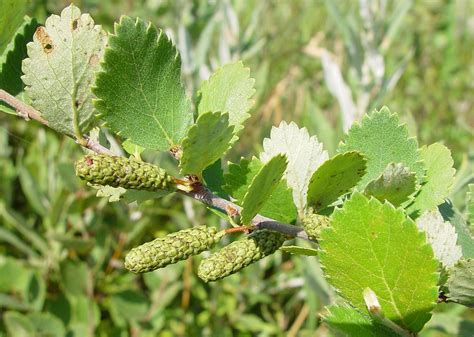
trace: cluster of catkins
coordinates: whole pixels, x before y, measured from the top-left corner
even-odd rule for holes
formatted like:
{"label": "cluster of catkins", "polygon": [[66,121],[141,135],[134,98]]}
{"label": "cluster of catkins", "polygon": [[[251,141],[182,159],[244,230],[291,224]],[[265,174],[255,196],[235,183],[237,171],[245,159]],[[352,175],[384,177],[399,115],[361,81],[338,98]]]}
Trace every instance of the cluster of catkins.
{"label": "cluster of catkins", "polygon": [[[88,155],[76,162],[76,175],[94,185],[106,185],[131,189],[138,189],[152,191],[165,190],[176,191],[175,179],[164,170],[154,165],[136,160],[131,158],[115,157],[103,155]],[[149,272],[177,262],[210,249],[225,235],[224,231],[218,232],[215,227],[198,226],[172,233],[141,245],[132,249],[125,257],[125,268],[135,273]],[[201,261],[198,271],[198,276],[206,282],[215,281],[226,277],[267,256],[272,254],[282,246],[287,237],[280,233],[267,230],[256,230],[250,234],[229,244]],[[318,236],[318,232],[315,228],[313,219],[315,215],[306,217],[303,225],[310,238]]]}

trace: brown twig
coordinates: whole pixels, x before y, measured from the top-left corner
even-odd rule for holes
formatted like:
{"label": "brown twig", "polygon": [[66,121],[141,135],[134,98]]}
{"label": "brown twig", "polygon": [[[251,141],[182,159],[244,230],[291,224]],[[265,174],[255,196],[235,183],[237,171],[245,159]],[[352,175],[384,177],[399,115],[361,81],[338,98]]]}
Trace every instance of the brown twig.
{"label": "brown twig", "polygon": [[[177,191],[180,193],[193,198],[211,207],[226,213],[231,209],[237,211],[240,215],[241,207],[227,200],[215,195],[204,186],[200,185],[199,187],[191,191]],[[253,219],[251,223],[256,229],[266,229],[276,231],[291,237],[296,237],[309,240],[307,235],[302,228],[292,225],[281,223],[270,218],[265,217],[261,215],[256,215]],[[5,91],[0,89],[0,100],[15,108],[19,116],[26,119],[33,119],[46,126],[50,127],[49,123],[42,117],[40,112]],[[87,142],[77,142],[77,139],[72,138],[80,145],[96,153],[116,156],[116,154],[88,137],[83,137]]]}
{"label": "brown twig", "polygon": [[[40,112],[5,91],[0,88],[0,100],[15,108],[18,115],[26,120],[32,119],[37,121],[45,126],[50,127],[49,122],[42,117]],[[90,150],[100,154],[104,154],[112,156],[116,156],[116,154],[89,138],[85,136],[84,139],[85,140],[84,144],[80,143],[80,145]],[[71,136],[75,141],[79,144],[78,140]]]}

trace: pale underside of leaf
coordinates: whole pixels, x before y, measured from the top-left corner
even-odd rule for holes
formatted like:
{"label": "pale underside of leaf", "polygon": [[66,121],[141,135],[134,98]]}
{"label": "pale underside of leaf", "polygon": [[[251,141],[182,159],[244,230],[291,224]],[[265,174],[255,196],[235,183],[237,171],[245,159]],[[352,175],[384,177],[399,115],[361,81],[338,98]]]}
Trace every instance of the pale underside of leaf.
{"label": "pale underside of leaf", "polygon": [[451,267],[461,258],[462,254],[461,247],[457,245],[457,238],[458,236],[455,229],[452,224],[445,220],[437,209],[433,211],[428,211],[416,220],[417,227],[426,234],[427,240],[431,245],[433,249],[435,257],[442,263],[444,267]]}
{"label": "pale underside of leaf", "polygon": [[339,152],[354,151],[360,151],[367,159],[367,173],[358,184],[362,189],[366,187],[369,182],[378,178],[391,162],[401,163],[415,173],[419,184],[424,174],[424,170],[419,151],[416,139],[409,137],[406,125],[400,123],[396,114],[391,113],[388,108],[384,107],[379,111],[375,111],[369,115],[364,116],[361,123],[354,123],[343,141],[339,146]]}
{"label": "pale underside of leaf", "polygon": [[449,149],[443,145],[438,143],[435,143],[429,146],[421,148],[421,156],[424,162],[426,170],[426,179],[419,192],[415,197],[414,202],[407,209],[408,213],[413,213],[418,216],[428,210],[433,210],[445,200],[449,195],[454,182],[455,169],[453,167],[454,163]]}
{"label": "pale underside of leaf", "polygon": [[141,202],[152,199],[160,198],[166,195],[172,193],[168,191],[161,191],[155,192],[135,190],[128,190],[124,188],[120,187],[104,186],[96,185],[92,185],[93,188],[97,189],[96,197],[107,197],[109,202],[114,202],[123,201],[127,203],[137,202]]}
{"label": "pale underside of leaf", "polygon": [[302,214],[306,205],[308,186],[310,178],[313,173],[322,163],[328,159],[328,153],[324,150],[322,145],[315,136],[310,137],[306,128],[300,129],[293,121],[289,124],[282,121],[278,127],[272,127],[270,138],[264,139],[263,146],[264,151],[260,155],[260,159],[265,163],[277,154],[285,154],[288,159],[288,166],[285,175],[288,185],[293,189],[293,199],[298,211]]}
{"label": "pale underside of leaf", "polygon": [[339,154],[332,158],[327,160],[315,171],[310,180],[308,189],[307,200],[308,206],[313,208],[313,210],[318,211],[326,207],[338,199],[338,198],[346,193],[358,183],[365,173],[366,163],[364,158],[359,152],[353,151],[348,153]]}
{"label": "pale underside of leaf", "polygon": [[98,98],[95,104],[103,119],[111,129],[130,139],[134,143],[146,148],[165,151],[180,143],[193,119],[189,103],[180,79],[180,70],[181,64],[179,54],[169,38],[161,30],[157,30],[152,24],[147,25],[139,19],[135,21],[125,15],[115,27],[115,35],[110,36],[102,66],[103,70],[97,75],[96,86],[93,90]]}
{"label": "pale underside of leaf", "polygon": [[253,179],[246,194],[243,199],[242,204],[241,220],[244,225],[249,224],[254,217],[259,213],[264,204],[274,191],[277,186],[280,182],[283,176],[283,174],[287,166],[287,158],[283,155],[277,155],[264,165]]}
{"label": "pale underside of leaf", "polygon": [[244,67],[243,63],[240,61],[233,63],[229,63],[218,69],[215,72],[208,80],[203,82],[199,91],[199,100],[197,108],[199,114],[205,113],[211,111],[220,111],[229,113],[229,125],[235,126],[234,133],[236,133],[243,128],[243,124],[250,116],[249,112],[255,101],[251,99],[255,92],[254,84],[255,80],[250,77],[250,69]]}
{"label": "pale underside of leaf", "polygon": [[363,312],[367,308],[362,295],[365,288],[371,288],[377,296],[385,316],[397,324],[414,332],[420,331],[431,316],[430,312],[434,308],[438,294],[437,288],[438,276],[437,272],[438,262],[433,256],[433,252],[423,233],[419,232],[414,222],[406,217],[401,209],[396,209],[388,203],[382,204],[376,199],[368,199],[360,193],[355,193],[352,198],[345,202],[343,208],[335,211],[332,216],[331,227],[322,231],[320,243],[321,247],[320,259],[330,283],[348,300],[357,308]]}
{"label": "pale underside of leaf", "polygon": [[372,196],[383,202],[386,200],[396,207],[408,201],[410,196],[416,191],[416,178],[415,173],[412,172],[401,163],[390,163],[379,177],[368,184],[365,190],[365,194]]}
{"label": "pale underside of leaf", "polygon": [[23,61],[23,80],[26,85],[26,90],[33,106],[40,111],[43,117],[48,121],[50,126],[60,132],[79,137],[91,127],[94,111],[92,102],[93,96],[90,88],[94,80],[94,72],[100,69],[100,61],[103,55],[107,37],[105,33],[100,26],[95,25],[89,14],[82,14],[76,6],[70,5],[63,10],[60,16],[52,15],[46,20],[45,27],[39,27],[35,32],[33,42],[27,44],[28,58]]}
{"label": "pale underside of leaf", "polygon": [[180,164],[182,173],[187,174],[194,174],[200,176],[203,170],[210,165],[223,156],[230,147],[230,143],[233,135],[234,126],[229,125],[229,116],[227,113],[215,112],[208,112],[199,116],[195,124],[189,129],[187,136],[182,143],[182,148],[183,152]]}

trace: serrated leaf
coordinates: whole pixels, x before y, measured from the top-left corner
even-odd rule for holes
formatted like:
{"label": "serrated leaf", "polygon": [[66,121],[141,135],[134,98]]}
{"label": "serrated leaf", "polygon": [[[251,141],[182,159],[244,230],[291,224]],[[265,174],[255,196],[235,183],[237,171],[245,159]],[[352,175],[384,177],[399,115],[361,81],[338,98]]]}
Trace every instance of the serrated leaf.
{"label": "serrated leaf", "polygon": [[450,150],[443,145],[438,143],[435,143],[427,147],[425,146],[421,148],[421,154],[426,170],[426,179],[419,192],[415,197],[414,202],[408,208],[406,212],[420,214],[427,210],[432,210],[442,203],[449,195],[454,182],[455,169],[453,167],[453,161]]}
{"label": "serrated leaf", "polygon": [[132,142],[146,148],[165,151],[175,145],[180,143],[193,119],[188,100],[181,82],[180,73],[181,62],[177,50],[170,40],[162,30],[157,30],[152,24],[146,25],[140,18],[135,21],[124,15],[115,26],[115,35],[110,35],[102,66],[103,70],[97,75],[96,86],[93,90],[98,98],[95,104],[100,113],[102,118],[112,130],[119,132],[126,138],[130,138]]}
{"label": "serrated leaf", "polygon": [[444,267],[451,267],[461,258],[462,254],[461,247],[457,245],[457,234],[454,227],[449,222],[445,221],[439,211],[437,209],[433,211],[428,211],[416,220],[417,227],[426,234],[427,240],[432,246],[435,257],[442,263]]}
{"label": "serrated leaf", "polygon": [[26,85],[26,90],[33,106],[40,111],[51,127],[62,133],[73,135],[88,131],[91,126],[94,112],[90,87],[94,79],[94,72],[100,68],[100,62],[107,39],[106,35],[100,26],[95,25],[90,15],[81,13],[77,7],[70,5],[63,10],[60,16],[52,15],[46,20],[45,27],[39,27],[36,31],[32,42],[27,45],[28,58],[23,61],[23,81]]}
{"label": "serrated leaf", "polygon": [[[239,164],[230,163],[228,166],[228,173],[224,175],[225,184],[222,188],[230,195],[236,199],[236,203],[241,205],[252,181],[263,166],[262,162],[257,158],[253,157],[252,160],[242,159]],[[296,219],[297,211],[292,199],[292,194],[291,189],[289,189],[285,180],[281,180],[271,195],[264,204],[259,213],[270,218],[286,223],[293,223]]]}
{"label": "serrated leaf", "polygon": [[[23,82],[21,79],[22,72],[21,67],[23,59],[27,57],[27,50],[26,46],[28,42],[32,41],[34,33],[38,24],[36,20],[28,17],[25,17],[22,25],[18,28],[9,44],[7,45],[3,54],[0,58],[0,89],[2,89],[14,96],[18,96],[23,99],[20,94],[23,92],[24,86]],[[8,113],[12,112],[16,114],[15,111],[1,101],[0,105],[0,109]]]}
{"label": "serrated leaf", "polygon": [[189,129],[186,137],[182,143],[183,154],[180,163],[182,173],[187,174],[194,174],[200,176],[203,170],[210,165],[223,156],[230,146],[230,142],[233,137],[234,126],[229,125],[229,116],[227,113],[215,112],[207,112],[199,116],[195,124]]}
{"label": "serrated leaf", "polygon": [[462,259],[448,271],[448,279],[443,289],[449,301],[451,301],[471,307],[474,307],[474,259]]}
{"label": "serrated leaf", "polygon": [[199,101],[197,107],[199,115],[210,111],[214,112],[218,111],[227,112],[229,115],[229,125],[235,126],[234,133],[236,133],[243,128],[243,124],[250,116],[249,111],[255,102],[251,98],[255,92],[254,84],[255,80],[250,77],[250,70],[244,67],[243,62],[239,61],[234,63],[229,63],[218,69],[214,73],[208,80],[203,82],[199,91]]}
{"label": "serrated leaf", "polygon": [[280,247],[280,250],[287,253],[298,255],[313,256],[317,256],[318,254],[318,250],[316,249],[306,247],[296,246],[284,246]]}
{"label": "serrated leaf", "polygon": [[215,194],[223,198],[228,199],[227,193],[223,190],[224,180],[224,172],[223,172],[221,159],[217,159],[214,163],[210,165],[203,171],[202,175],[207,188],[211,190]]}
{"label": "serrated leaf", "polygon": [[280,182],[287,167],[287,158],[283,155],[277,155],[262,167],[252,180],[252,181],[243,199],[242,204],[241,219],[242,223],[246,225],[250,223],[254,216],[258,214],[265,203],[274,191],[277,186]]}
{"label": "serrated leaf", "polygon": [[355,123],[350,129],[344,140],[339,146],[338,152],[355,151],[359,151],[367,158],[367,173],[358,184],[362,189],[366,187],[369,182],[378,178],[384,171],[388,164],[393,162],[397,163],[401,163],[415,173],[419,184],[424,174],[424,169],[421,160],[416,139],[409,137],[408,130],[405,124],[400,124],[397,114],[392,114],[386,106],[378,111],[375,111],[369,115],[364,116],[361,123]]}
{"label": "serrated leaf", "polygon": [[308,206],[313,207],[315,211],[321,210],[335,201],[341,196],[346,193],[359,182],[365,173],[366,163],[364,157],[358,152],[354,151],[336,155],[332,158],[325,161],[312,175],[308,186],[307,201]]}
{"label": "serrated leaf", "polygon": [[324,150],[322,145],[315,136],[310,137],[306,128],[299,129],[297,125],[293,122],[289,124],[282,121],[278,127],[272,127],[270,138],[264,139],[263,144],[264,151],[259,155],[262,162],[266,163],[274,156],[281,153],[286,155],[288,159],[288,166],[285,175],[288,185],[293,189],[293,200],[299,212],[302,213],[306,205],[308,185],[311,176],[322,163],[328,159],[328,153]]}
{"label": "serrated leaf", "polygon": [[11,40],[15,34],[16,30],[20,27],[23,21],[23,18],[26,13],[29,0],[2,0],[0,3],[0,56],[4,51]]}
{"label": "serrated leaf", "polygon": [[367,310],[362,294],[365,288],[371,288],[378,298],[385,316],[397,324],[414,332],[419,332],[430,317],[438,296],[437,288],[438,276],[437,272],[438,261],[434,259],[433,252],[423,233],[419,232],[414,222],[405,216],[401,209],[396,209],[388,203],[382,204],[376,199],[368,199],[360,193],[355,193],[344,205],[342,209],[337,209],[332,216],[331,227],[322,231],[320,243],[321,248],[320,259],[330,283],[359,310]]}
{"label": "serrated leaf", "polygon": [[460,213],[448,200],[442,204],[437,207],[442,216],[445,221],[449,221],[454,227],[456,231],[457,235],[457,244],[461,246],[462,252],[464,258],[474,258],[474,239],[471,234],[470,230],[468,226],[465,222],[462,215]]}
{"label": "serrated leaf", "polygon": [[333,305],[326,307],[328,314],[323,317],[323,320],[336,335],[336,336],[353,337],[400,337],[398,334],[371,319],[368,315],[362,313],[348,305]]}
{"label": "serrated leaf", "polygon": [[395,206],[398,206],[409,199],[409,198],[416,190],[416,175],[401,163],[390,163],[379,177],[368,184],[365,190],[365,194],[376,198],[382,202],[386,200]]}

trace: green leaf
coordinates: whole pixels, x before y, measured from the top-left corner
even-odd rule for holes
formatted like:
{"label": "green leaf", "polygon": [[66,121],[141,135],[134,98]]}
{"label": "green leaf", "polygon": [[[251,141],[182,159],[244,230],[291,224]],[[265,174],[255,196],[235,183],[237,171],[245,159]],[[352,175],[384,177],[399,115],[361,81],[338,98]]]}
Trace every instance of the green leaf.
{"label": "green leaf", "polygon": [[468,258],[474,258],[474,239],[471,234],[468,226],[465,222],[462,216],[458,210],[448,201],[444,203],[437,207],[445,221],[449,221],[454,227],[456,231],[457,235],[457,243],[462,249],[463,257]]}
{"label": "green leaf", "polygon": [[336,336],[355,337],[400,337],[399,335],[386,327],[374,321],[367,315],[362,313],[348,305],[333,305],[326,307],[328,314],[323,317],[323,321],[327,324],[331,330],[336,333]]}
{"label": "green leaf", "polygon": [[216,70],[212,76],[207,81],[203,81],[199,90],[199,101],[197,105],[198,115],[209,112],[213,112],[220,111],[229,113],[229,125],[234,126],[234,134],[243,129],[243,124],[250,116],[249,111],[255,102],[251,98],[255,92],[254,84],[255,80],[250,77],[250,70],[244,67],[243,62],[239,61],[238,62],[227,64]]}
{"label": "green leaf", "polygon": [[358,152],[353,151],[348,153],[339,154],[326,161],[315,171],[310,180],[308,188],[307,202],[308,206],[313,207],[316,211],[324,208],[331,204],[357,184],[365,174],[366,162],[363,156]]}
{"label": "green leaf", "polygon": [[434,211],[430,211],[426,212],[416,220],[417,227],[426,234],[427,240],[432,246],[435,257],[446,267],[451,267],[462,257],[462,251],[461,247],[457,245],[457,238],[458,236],[454,227],[449,222],[445,221],[439,211],[437,209]]}
{"label": "green leaf", "polygon": [[61,277],[60,282],[65,292],[75,296],[84,295],[90,294],[92,290],[92,278],[91,273],[86,263],[80,261],[64,260],[60,265],[60,269]]}
{"label": "green leaf", "polygon": [[296,246],[283,246],[279,249],[282,251],[288,253],[297,255],[316,256],[318,255],[318,250],[316,249],[306,247]]}
{"label": "green leaf", "polygon": [[425,235],[419,232],[414,222],[405,216],[401,209],[396,209],[388,203],[382,204],[376,199],[368,199],[360,193],[355,193],[350,200],[346,201],[342,209],[337,209],[332,216],[331,227],[322,231],[320,243],[321,248],[320,259],[330,283],[359,310],[367,310],[362,294],[365,288],[371,288],[377,296],[386,317],[397,324],[417,333],[431,317],[430,312],[434,308],[438,295],[437,288],[438,276],[437,272],[438,261],[434,259],[431,247],[426,242]]}
{"label": "green leaf", "polygon": [[15,35],[16,31],[23,22],[23,18],[27,11],[27,7],[30,1],[26,0],[2,0],[0,3],[0,37],[1,35],[0,44],[0,55],[2,54],[11,40]]}
{"label": "green leaf", "polygon": [[223,198],[228,198],[227,194],[222,188],[224,184],[224,175],[222,167],[221,159],[217,159],[214,163],[210,165],[204,170],[202,174],[207,188],[208,188],[215,194]]}
{"label": "green leaf", "polygon": [[110,186],[94,185],[93,188],[97,189],[96,197],[107,197],[109,202],[117,202],[121,200],[129,204],[135,202],[141,202],[152,199],[160,198],[172,192],[163,190],[164,191],[153,192],[141,190],[128,190],[124,188],[120,187],[115,188]]}
{"label": "green leaf", "polygon": [[23,61],[23,80],[26,85],[26,91],[32,102],[33,107],[40,111],[51,127],[62,133],[78,136],[82,132],[88,131],[91,126],[94,112],[90,87],[94,79],[94,72],[100,68],[100,62],[107,39],[106,35],[100,26],[96,26],[90,15],[81,13],[77,7],[70,5],[63,10],[60,17],[56,15],[52,15],[46,20],[45,27],[39,27],[34,34],[34,40],[27,45],[28,51],[28,58]]}
{"label": "green leaf", "polygon": [[[230,195],[236,199],[236,203],[241,205],[252,181],[263,166],[262,162],[257,158],[253,157],[251,161],[247,159],[241,159],[239,164],[230,163],[228,166],[228,173],[224,175],[224,180],[226,184],[222,188]],[[287,186],[286,180],[281,180],[271,195],[264,204],[259,213],[270,218],[286,223],[293,223],[296,219],[297,211],[292,199],[292,192]]]}
{"label": "green leaf", "polygon": [[293,191],[293,200],[299,212],[302,213],[306,205],[308,185],[311,176],[314,172],[322,163],[328,159],[328,155],[327,151],[323,150],[323,145],[319,142],[315,136],[310,137],[306,128],[300,128],[294,123],[287,124],[283,120],[278,127],[272,127],[270,138],[264,139],[263,144],[264,151],[260,154],[260,158],[264,164],[276,155],[281,153],[286,155],[288,159],[288,166],[285,175],[288,185]]}
{"label": "green leaf", "polygon": [[30,337],[34,336],[35,332],[35,328],[32,322],[24,315],[20,313],[16,312],[5,312],[4,315],[3,320],[5,324],[7,332],[8,332],[9,336],[22,337]]}
{"label": "green leaf", "polygon": [[438,143],[435,143],[427,147],[426,146],[421,148],[421,155],[425,165],[426,171],[426,177],[425,182],[422,186],[413,203],[408,207],[407,212],[420,215],[427,210],[432,210],[445,201],[443,200],[448,197],[454,182],[455,169],[453,167],[453,161],[450,150],[443,145]]}
{"label": "green leaf", "polygon": [[128,139],[122,143],[122,146],[125,151],[129,154],[140,160],[141,156],[140,158],[141,153],[146,149],[142,147],[138,145],[137,145],[130,141],[130,139]]}
{"label": "green leaf", "polygon": [[118,319],[133,320],[139,320],[145,318],[148,311],[149,306],[149,302],[145,295],[137,291],[130,290],[126,290],[113,295],[109,298],[110,304],[110,308],[114,315],[118,315]]}
{"label": "green leaf", "polygon": [[389,201],[393,206],[398,206],[409,199],[409,198],[416,190],[416,175],[401,163],[390,163],[379,177],[369,183],[364,191],[366,195],[375,197],[380,201]]}
{"label": "green leaf", "polygon": [[269,198],[281,180],[287,166],[287,161],[285,155],[277,155],[262,167],[252,180],[248,189],[243,199],[242,203],[241,222],[246,225],[249,224],[256,214],[258,214],[264,204]]}
{"label": "green leaf", "polygon": [[416,139],[409,137],[406,125],[401,125],[396,114],[392,114],[387,107],[383,107],[380,111],[374,111],[372,114],[364,116],[361,123],[355,123],[350,129],[345,137],[344,142],[339,145],[338,152],[354,151],[359,151],[367,158],[367,173],[358,184],[359,187],[365,188],[369,182],[378,178],[390,163],[401,163],[416,175],[418,184],[420,182],[424,174],[423,164],[421,160]]}
{"label": "green leaf", "polygon": [[448,271],[448,278],[443,290],[449,301],[451,301],[474,308],[474,259],[462,259]]}
{"label": "green leaf", "polygon": [[[0,58],[0,88],[15,96],[22,98],[20,94],[23,92],[24,86],[22,79],[21,81],[22,72],[21,67],[23,59],[27,57],[27,50],[26,46],[28,42],[32,41],[35,30],[38,25],[36,20],[28,17],[25,17],[22,25],[17,30],[11,42],[7,46],[3,54]],[[16,114],[9,106],[3,105],[3,101],[0,105],[0,110],[5,110],[8,114],[11,110]]]}
{"label": "green leaf", "polygon": [[189,174],[195,174],[199,176],[205,168],[223,156],[230,146],[230,142],[233,137],[233,131],[234,127],[229,125],[229,116],[227,113],[215,112],[207,112],[199,116],[195,124],[189,129],[186,137],[182,143],[183,152],[180,164],[182,173]]}
{"label": "green leaf", "polygon": [[66,333],[65,328],[61,320],[60,320],[55,316],[49,313],[43,312],[35,312],[37,313],[32,313],[27,316],[33,324],[35,328],[35,336],[59,337],[63,337]]}
{"label": "green leaf", "polygon": [[180,71],[181,63],[179,55],[175,47],[163,31],[157,29],[151,24],[147,24],[139,19],[135,21],[124,15],[115,26],[115,35],[110,35],[102,66],[103,71],[97,75],[96,86],[93,90],[99,99],[95,103],[103,119],[111,129],[130,139],[134,143],[146,148],[164,151],[180,143],[193,119],[190,109],[189,103],[180,79]]}

